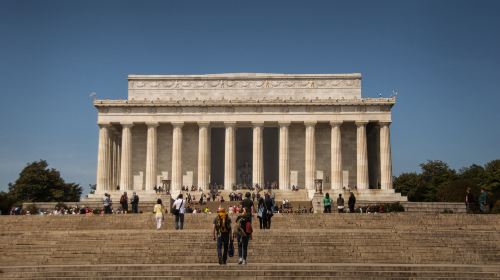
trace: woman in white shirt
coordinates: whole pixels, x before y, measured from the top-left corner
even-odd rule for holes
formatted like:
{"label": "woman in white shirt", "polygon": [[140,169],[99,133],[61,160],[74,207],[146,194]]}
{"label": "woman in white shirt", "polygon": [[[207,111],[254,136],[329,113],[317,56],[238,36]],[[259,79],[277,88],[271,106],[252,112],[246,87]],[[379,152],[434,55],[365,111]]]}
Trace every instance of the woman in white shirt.
{"label": "woman in white shirt", "polygon": [[164,217],[163,215],[164,211],[161,199],[157,199],[157,203],[154,207],[153,212],[155,213],[156,223],[156,227],[158,231],[161,227]]}
{"label": "woman in white shirt", "polygon": [[175,209],[177,213],[174,213],[175,217],[175,229],[178,230],[182,230],[183,228],[184,221],[185,207],[186,202],[183,200],[183,196],[181,192],[174,202],[171,209]]}

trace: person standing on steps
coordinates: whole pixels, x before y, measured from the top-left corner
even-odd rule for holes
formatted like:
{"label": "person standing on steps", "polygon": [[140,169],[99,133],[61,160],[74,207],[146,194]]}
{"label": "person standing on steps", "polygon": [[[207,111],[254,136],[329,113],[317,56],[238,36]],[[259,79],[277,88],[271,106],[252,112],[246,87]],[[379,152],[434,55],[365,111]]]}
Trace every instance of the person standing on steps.
{"label": "person standing on steps", "polygon": [[227,263],[228,247],[229,247],[230,239],[233,240],[231,224],[231,220],[224,208],[219,208],[217,216],[214,220],[213,225],[213,240],[217,240],[217,252],[219,264],[222,265]]}
{"label": "person standing on steps", "polygon": [[251,213],[246,213],[246,208],[242,208],[242,213],[237,217],[236,222],[236,230],[234,233],[234,238],[237,238],[238,244],[238,250],[239,260],[238,264],[247,264],[247,257],[249,241],[252,237],[253,229],[252,230]]}
{"label": "person standing on steps", "polygon": [[138,212],[139,196],[135,193],[137,192],[133,192],[133,194],[131,200],[132,209],[132,213],[140,213]]}
{"label": "person standing on steps", "polygon": [[344,211],[344,197],[343,199],[342,194],[339,194],[339,197],[337,199],[337,203],[338,213],[343,213]]}
{"label": "person standing on steps", "polygon": [[241,201],[241,206],[246,209],[246,213],[250,214],[250,219],[252,219],[252,217],[251,215],[255,212],[254,209],[254,204],[251,198],[251,194],[250,192],[246,192],[245,197],[246,198]]}
{"label": "person standing on steps", "polygon": [[356,212],[355,211],[355,208],[356,198],[353,192],[350,192],[350,195],[348,201],[349,212],[352,213]]}
{"label": "person standing on steps", "polygon": [[331,205],[332,201],[329,195],[329,193],[326,193],[324,199],[323,197],[324,213],[331,213]]}
{"label": "person standing on steps", "polygon": [[124,192],[121,197],[120,199],[120,203],[122,208],[123,213],[126,214],[128,211],[128,199],[127,192]]}
{"label": "person standing on steps", "polygon": [[259,225],[261,230],[264,229],[265,229],[265,220],[266,222],[265,215],[266,213],[264,203],[264,199],[263,197],[259,197],[258,199],[257,216],[259,220]]}
{"label": "person standing on steps", "polygon": [[469,213],[473,213],[475,209],[475,200],[474,195],[473,195],[470,187],[468,187],[467,190],[465,200],[466,208],[466,212]]}
{"label": "person standing on steps", "polygon": [[482,213],[488,213],[489,211],[489,209],[488,194],[484,188],[481,188],[481,192],[479,198],[479,203],[480,209]]}
{"label": "person standing on steps", "polygon": [[110,195],[107,193],[104,194],[103,202],[104,214],[112,214],[112,201]]}
{"label": "person standing on steps", "polygon": [[175,229],[178,230],[182,230],[183,228],[184,221],[185,207],[186,202],[183,199],[183,194],[181,193],[174,202],[172,206],[172,214],[175,215]]}
{"label": "person standing on steps", "polygon": [[270,229],[272,216],[273,216],[273,207],[274,207],[272,199],[270,197],[269,193],[266,192],[264,196],[264,212],[263,217],[265,217],[264,221],[265,229]]}
{"label": "person standing on steps", "polygon": [[153,213],[155,213],[156,225],[156,229],[158,230],[161,228],[163,220],[164,220],[164,210],[161,199],[157,199],[157,204],[154,206]]}

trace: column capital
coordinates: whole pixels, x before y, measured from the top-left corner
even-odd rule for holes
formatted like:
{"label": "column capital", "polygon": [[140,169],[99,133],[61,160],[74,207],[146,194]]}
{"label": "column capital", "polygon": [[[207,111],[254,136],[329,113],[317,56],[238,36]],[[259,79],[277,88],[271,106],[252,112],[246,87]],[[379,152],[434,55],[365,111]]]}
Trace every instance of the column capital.
{"label": "column capital", "polygon": [[330,121],[330,125],[333,127],[337,126],[341,126],[343,123],[343,121],[341,120],[332,120],[334,121]]}
{"label": "column capital", "polygon": [[177,127],[182,128],[184,126],[184,122],[171,122],[171,124],[174,128]]}
{"label": "column capital", "polygon": [[133,126],[133,122],[122,122],[120,123],[122,127],[129,127],[129,128]]}
{"label": "column capital", "polygon": [[361,121],[355,121],[356,126],[364,126],[368,124],[368,121],[363,120]]}
{"label": "column capital", "polygon": [[317,123],[317,121],[304,121],[304,125],[307,126],[315,126]]}
{"label": "column capital", "polygon": [[149,127],[158,127],[159,125],[159,123],[157,122],[146,122],[146,125]]}
{"label": "column capital", "polygon": [[252,121],[251,123],[253,127],[262,127],[264,124],[264,122],[262,121]]}
{"label": "column capital", "polygon": [[200,128],[203,127],[207,127],[211,124],[210,123],[209,121],[201,121],[197,122],[197,123]]}
{"label": "column capital", "polygon": [[280,127],[287,127],[292,123],[289,121],[279,121],[278,123]]}
{"label": "column capital", "polygon": [[378,122],[380,126],[390,126],[392,122],[393,121],[380,121]]}
{"label": "column capital", "polygon": [[236,126],[236,122],[234,121],[226,121],[228,122],[224,122],[224,126],[227,128],[228,127],[234,127]]}

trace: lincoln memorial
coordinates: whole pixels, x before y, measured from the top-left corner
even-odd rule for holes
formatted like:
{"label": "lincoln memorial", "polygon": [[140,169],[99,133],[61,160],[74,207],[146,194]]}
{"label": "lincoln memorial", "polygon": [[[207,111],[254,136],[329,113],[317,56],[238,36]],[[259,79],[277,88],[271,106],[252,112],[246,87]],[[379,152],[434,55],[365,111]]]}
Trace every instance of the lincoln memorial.
{"label": "lincoln memorial", "polygon": [[128,75],[128,98],[124,100],[93,100],[98,113],[99,136],[96,195],[127,191],[142,194],[154,193],[153,188],[168,182],[172,192],[179,192],[182,186],[195,186],[206,190],[210,184],[221,185],[226,192],[236,186],[275,185],[281,190],[291,190],[292,186],[305,189],[310,199],[314,193],[316,179],[322,179],[323,190],[333,193],[351,189],[356,191],[358,198],[369,200],[407,200],[393,190],[390,134],[391,110],[396,98],[363,98],[361,94],[361,74],[291,74],[241,73],[234,74],[186,75]]}

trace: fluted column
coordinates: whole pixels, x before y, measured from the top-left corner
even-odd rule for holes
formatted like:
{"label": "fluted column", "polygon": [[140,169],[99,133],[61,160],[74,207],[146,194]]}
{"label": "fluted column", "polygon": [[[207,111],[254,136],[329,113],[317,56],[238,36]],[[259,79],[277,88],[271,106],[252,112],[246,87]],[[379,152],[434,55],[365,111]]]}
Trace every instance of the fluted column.
{"label": "fluted column", "polygon": [[119,150],[118,145],[118,140],[116,135],[113,135],[112,140],[112,160],[111,187],[112,190],[116,190],[117,185],[119,184],[117,176],[118,172],[119,165],[118,158],[119,160],[118,153]]}
{"label": "fluted column", "polygon": [[311,190],[315,189],[315,185],[314,181],[316,176],[315,175],[316,170],[315,139],[315,129],[316,121],[305,122],[306,129],[305,154],[305,185],[306,189]]}
{"label": "fluted column", "polygon": [[225,122],[225,154],[224,177],[224,190],[232,190],[233,185],[236,183],[235,178],[236,169],[235,168],[235,128],[236,122]]}
{"label": "fluted column", "polygon": [[279,190],[288,190],[290,187],[290,181],[289,158],[289,128],[290,122],[279,122],[279,181]]}
{"label": "fluted column", "polygon": [[393,188],[392,183],[392,161],[391,157],[390,134],[390,122],[380,122],[380,150],[381,172],[381,189],[385,189],[387,190]]}
{"label": "fluted column", "polygon": [[97,174],[96,187],[96,191],[103,191],[108,189],[109,185],[109,172],[108,172],[110,164],[109,157],[109,141],[110,143],[109,134],[109,130],[110,124],[99,124],[99,134],[98,155]]}
{"label": "fluted column", "polygon": [[208,183],[209,165],[209,141],[208,136],[209,122],[198,122],[199,129],[198,154],[198,182],[197,186],[205,190],[207,189],[209,182]]}
{"label": "fluted column", "polygon": [[331,127],[331,189],[335,189],[338,190],[342,189],[343,185],[342,180],[342,160],[341,137],[341,129],[342,121],[330,121]]}
{"label": "fluted column", "polygon": [[132,173],[132,133],[131,129],[133,125],[132,123],[122,123],[122,131],[121,154],[120,177],[120,190],[133,190]]}
{"label": "fluted column", "polygon": [[366,128],[366,124],[369,122],[363,121],[356,121],[357,131],[357,189],[363,190],[364,189],[368,189],[368,164],[367,151]]}
{"label": "fluted column", "polygon": [[263,126],[264,122],[253,122],[253,152],[252,181],[253,185],[257,184],[262,187],[264,182],[263,165],[263,139],[262,134]]}
{"label": "fluted column", "polygon": [[172,157],[172,169],[171,182],[172,190],[180,190],[182,186],[182,128],[184,124],[183,122],[175,122],[177,123],[172,123],[173,127],[173,134]]}
{"label": "fluted column", "polygon": [[145,191],[152,191],[156,185],[157,181],[157,128],[159,124],[156,121],[151,123],[147,123],[147,140],[146,163],[146,180]]}

